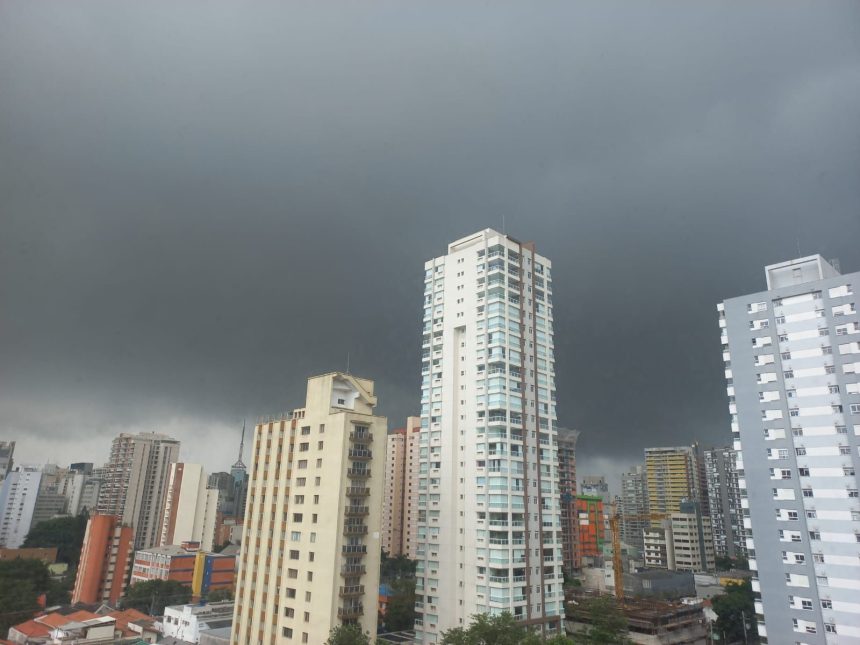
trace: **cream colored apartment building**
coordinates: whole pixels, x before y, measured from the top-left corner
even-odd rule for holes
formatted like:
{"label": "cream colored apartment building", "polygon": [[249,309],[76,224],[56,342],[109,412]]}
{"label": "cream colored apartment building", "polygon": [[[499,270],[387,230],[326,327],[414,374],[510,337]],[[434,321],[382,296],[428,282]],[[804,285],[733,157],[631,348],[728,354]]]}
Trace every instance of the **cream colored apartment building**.
{"label": "cream colored apartment building", "polygon": [[387,437],[386,461],[382,529],[383,549],[391,556],[405,555],[410,558],[415,559],[415,545],[417,532],[419,451],[420,447],[420,417],[408,417],[405,427],[392,430]]}
{"label": "cream colored apartment building", "polygon": [[353,622],[372,635],[376,633],[379,572],[384,455],[388,420],[372,413],[377,402],[372,381],[337,372],[309,378],[305,408],[295,409],[290,418],[275,419],[256,425],[233,625],[232,642],[237,645],[280,643],[324,644],[332,627]]}

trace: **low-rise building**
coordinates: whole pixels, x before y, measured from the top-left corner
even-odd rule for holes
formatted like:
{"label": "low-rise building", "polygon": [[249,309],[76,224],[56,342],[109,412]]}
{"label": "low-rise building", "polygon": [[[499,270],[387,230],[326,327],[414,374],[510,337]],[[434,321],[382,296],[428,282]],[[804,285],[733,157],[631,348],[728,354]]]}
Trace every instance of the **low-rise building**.
{"label": "low-rise building", "polygon": [[132,569],[130,585],[155,579],[175,581],[190,587],[195,597],[205,597],[212,591],[233,588],[235,577],[236,556],[229,554],[207,553],[199,550],[199,544],[195,542],[157,547],[136,552]]}
{"label": "low-rise building", "polygon": [[195,644],[199,643],[201,639],[201,632],[229,628],[232,624],[233,609],[234,605],[232,601],[227,601],[200,605],[183,605],[167,606],[164,611],[163,630],[164,636]]}
{"label": "low-rise building", "polygon": [[155,643],[159,635],[153,618],[135,609],[113,610],[105,605],[96,611],[92,611],[65,607],[39,616],[11,627],[8,632],[7,641],[21,645],[78,645],[86,643]]}
{"label": "low-rise building", "polygon": [[23,548],[16,549],[6,548],[0,548],[0,561],[20,559],[37,559],[48,565],[55,563],[58,551],[57,547],[35,547]]}

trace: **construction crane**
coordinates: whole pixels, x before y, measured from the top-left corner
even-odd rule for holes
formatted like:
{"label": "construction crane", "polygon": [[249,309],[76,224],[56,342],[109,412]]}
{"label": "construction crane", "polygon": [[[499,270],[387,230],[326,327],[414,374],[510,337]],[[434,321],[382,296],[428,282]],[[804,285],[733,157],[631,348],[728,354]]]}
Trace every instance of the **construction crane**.
{"label": "construction crane", "polygon": [[613,555],[613,573],[616,599],[623,604],[624,600],[623,569],[623,560],[621,550],[621,534],[620,525],[622,520],[663,520],[670,516],[665,513],[649,513],[623,516],[619,511],[617,501],[613,501],[611,513],[609,517],[609,523],[612,543]]}

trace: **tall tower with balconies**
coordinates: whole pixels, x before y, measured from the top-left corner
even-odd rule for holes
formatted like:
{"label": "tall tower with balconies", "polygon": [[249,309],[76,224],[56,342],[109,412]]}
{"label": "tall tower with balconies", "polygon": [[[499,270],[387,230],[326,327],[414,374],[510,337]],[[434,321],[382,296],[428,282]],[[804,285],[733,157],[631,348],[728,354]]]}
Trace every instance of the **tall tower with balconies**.
{"label": "tall tower with balconies", "polygon": [[820,644],[860,641],[860,496],[856,474],[860,464],[860,332],[856,291],[860,283],[860,273],[841,275],[833,265],[816,254],[766,267],[767,291],[726,300],[718,305],[733,435],[744,524],[753,580],[758,631],[764,642]]}
{"label": "tall tower with balconies", "polygon": [[380,536],[387,420],[372,413],[377,403],[373,381],[342,373],[332,373],[308,379],[306,407],[294,410],[290,418],[272,419],[256,425],[235,604],[232,643],[325,643],[331,628],[341,624],[358,624],[365,633],[376,634],[381,541]]}
{"label": "tall tower with balconies", "polygon": [[450,244],[447,254],[425,263],[420,450],[418,485],[416,638],[419,642],[434,643],[445,629],[468,625],[473,614],[509,611],[521,622],[545,633],[559,629],[563,613],[561,517],[559,491],[555,393],[551,262],[536,253],[534,246],[488,228]]}

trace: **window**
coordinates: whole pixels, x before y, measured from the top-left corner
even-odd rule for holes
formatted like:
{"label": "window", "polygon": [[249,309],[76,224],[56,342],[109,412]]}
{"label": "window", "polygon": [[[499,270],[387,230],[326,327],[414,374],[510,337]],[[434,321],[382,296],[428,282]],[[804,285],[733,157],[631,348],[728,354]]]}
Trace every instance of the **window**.
{"label": "window", "polygon": [[[313,580],[313,573],[312,571],[308,571],[307,574],[307,580],[308,582],[312,582]],[[311,561],[313,561],[313,559],[311,556]]]}
{"label": "window", "polygon": [[822,599],[821,602],[821,607],[824,609],[832,609],[832,601],[829,599]]}
{"label": "window", "polygon": [[297,504],[303,504],[304,502],[304,495],[295,495],[294,498],[294,503]]}
{"label": "window", "polygon": [[296,522],[302,522],[303,517],[302,513],[293,513],[293,521]]}
{"label": "window", "polygon": [[297,579],[298,575],[298,570],[296,569],[288,569],[288,578],[291,579]]}
{"label": "window", "polygon": [[829,393],[832,394],[837,394],[841,391],[839,385],[829,385]]}
{"label": "window", "polygon": [[850,412],[853,414],[860,414],[860,403],[854,403],[850,404]]}
{"label": "window", "polygon": [[835,634],[837,633],[836,625],[832,623],[826,623],[824,624],[825,630],[825,632]]}
{"label": "window", "polygon": [[286,588],[286,597],[289,598],[296,598],[296,589],[292,588]]}
{"label": "window", "polygon": [[293,633],[293,629],[288,627],[283,627],[283,628],[282,632],[284,637],[288,638],[292,638]]}
{"label": "window", "polygon": [[787,379],[792,379],[794,378],[794,374],[793,370],[788,370],[784,371],[784,378]]}
{"label": "window", "polygon": [[852,466],[846,466],[848,467],[843,467],[843,472],[845,476],[855,476],[855,468]]}
{"label": "window", "polygon": [[323,450],[324,442],[322,441],[318,441],[318,450]]}
{"label": "window", "polygon": [[813,560],[815,563],[822,564],[825,562],[824,555],[820,553],[814,553],[813,556]]}
{"label": "window", "polygon": [[319,457],[316,461],[316,467],[318,468],[322,467],[322,459],[320,458]]}
{"label": "window", "polygon": [[860,497],[860,494],[858,494],[858,489],[848,489],[848,497],[851,498],[856,498]]}
{"label": "window", "polygon": [[305,596],[305,600],[306,602],[310,602],[312,596],[310,591],[306,591]]}
{"label": "window", "polygon": [[799,475],[803,477],[806,477],[810,476],[810,472],[808,467],[799,467],[798,470]]}
{"label": "window", "polygon": [[297,468],[300,469],[306,469],[307,467],[307,460],[299,460],[298,463]]}
{"label": "window", "polygon": [[292,531],[291,534],[291,541],[296,542],[297,542],[301,540],[301,532],[299,531]]}
{"label": "window", "polygon": [[289,607],[285,607],[284,609],[284,613],[285,617],[291,618],[294,617],[294,609]]}
{"label": "window", "polygon": [[304,612],[304,622],[310,622],[310,613],[308,612]]}
{"label": "window", "polygon": [[298,560],[300,556],[298,550],[290,550],[289,553],[289,559],[294,560]]}
{"label": "window", "polygon": [[805,447],[801,446],[802,447],[798,447],[795,449],[797,457],[798,456],[802,456],[806,455],[806,451]]}
{"label": "window", "polygon": [[309,442],[303,442],[301,443],[300,444],[299,451],[301,452],[305,452],[309,450]]}
{"label": "window", "polygon": [[303,426],[300,431],[301,435],[309,435],[311,431],[311,427],[309,426]]}
{"label": "window", "polygon": [[809,531],[809,536],[810,540],[815,540],[820,541],[821,537],[820,532],[816,530],[811,530],[813,531]]}
{"label": "window", "polygon": [[296,487],[301,487],[306,485],[306,479],[305,477],[304,477],[297,478],[296,483]]}
{"label": "window", "polygon": [[801,608],[805,610],[812,610],[813,606],[812,600],[808,599],[802,599],[801,602]]}

